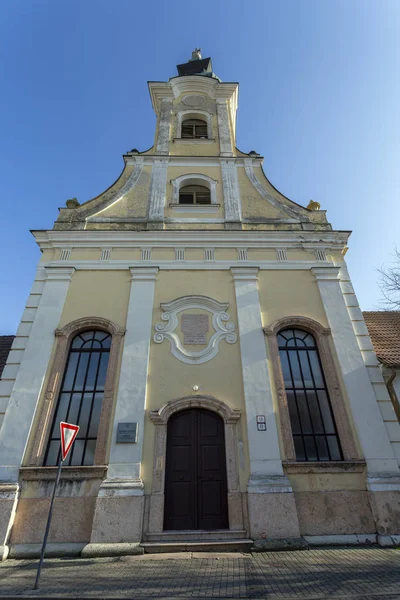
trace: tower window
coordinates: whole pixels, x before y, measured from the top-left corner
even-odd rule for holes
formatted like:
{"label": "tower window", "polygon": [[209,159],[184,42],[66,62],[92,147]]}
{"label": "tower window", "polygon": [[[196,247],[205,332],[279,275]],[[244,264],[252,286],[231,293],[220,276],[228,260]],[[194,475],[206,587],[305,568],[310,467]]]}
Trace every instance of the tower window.
{"label": "tower window", "polygon": [[211,204],[210,190],[203,186],[195,185],[190,186],[181,187],[179,195],[179,204]]}
{"label": "tower window", "polygon": [[207,127],[207,123],[205,121],[198,119],[188,119],[182,122],[182,126],[181,137],[189,139],[208,139]]}

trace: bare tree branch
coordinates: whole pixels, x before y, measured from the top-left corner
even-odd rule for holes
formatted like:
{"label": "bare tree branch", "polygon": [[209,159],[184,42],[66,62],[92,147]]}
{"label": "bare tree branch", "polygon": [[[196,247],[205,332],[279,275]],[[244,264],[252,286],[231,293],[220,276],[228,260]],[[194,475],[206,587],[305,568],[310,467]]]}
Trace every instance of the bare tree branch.
{"label": "bare tree branch", "polygon": [[383,266],[379,269],[377,269],[379,276],[378,282],[382,295],[382,299],[380,303],[383,310],[400,310],[400,251],[395,247],[393,266]]}

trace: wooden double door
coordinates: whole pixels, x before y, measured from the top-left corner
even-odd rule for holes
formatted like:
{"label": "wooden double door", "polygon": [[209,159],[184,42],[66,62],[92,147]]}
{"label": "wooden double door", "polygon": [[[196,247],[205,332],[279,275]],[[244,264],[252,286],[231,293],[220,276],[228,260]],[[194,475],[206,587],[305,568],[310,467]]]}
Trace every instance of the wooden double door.
{"label": "wooden double door", "polygon": [[164,530],[202,530],[225,529],[229,528],[228,521],[227,486],[225,448],[224,422],[218,414],[205,409],[195,408],[175,413],[168,421],[167,435],[164,523]]}

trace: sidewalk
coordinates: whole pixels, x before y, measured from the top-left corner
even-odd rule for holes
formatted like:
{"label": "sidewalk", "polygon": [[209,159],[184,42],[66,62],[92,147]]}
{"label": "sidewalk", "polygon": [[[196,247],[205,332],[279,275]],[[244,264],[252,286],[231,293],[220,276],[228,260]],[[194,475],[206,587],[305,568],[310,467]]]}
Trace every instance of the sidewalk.
{"label": "sidewalk", "polygon": [[270,599],[327,598],[331,600],[348,598],[377,599],[400,599],[400,550],[373,548],[339,549],[335,548],[300,551],[251,554],[229,553],[186,553],[162,555],[151,555],[88,559],[49,559],[45,561],[40,590],[32,591],[37,565],[37,560],[10,560],[0,563],[0,598],[11,597],[62,598],[149,598],[266,598]]}

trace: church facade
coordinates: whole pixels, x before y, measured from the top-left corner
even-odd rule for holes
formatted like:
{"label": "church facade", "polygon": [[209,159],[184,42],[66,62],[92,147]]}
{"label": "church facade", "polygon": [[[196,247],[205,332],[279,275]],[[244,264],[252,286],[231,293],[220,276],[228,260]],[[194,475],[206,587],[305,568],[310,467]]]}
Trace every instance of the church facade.
{"label": "church facade", "polygon": [[68,199],[52,229],[32,232],[43,255],[0,384],[0,542],[2,558],[36,551],[42,541],[51,492],[60,458],[60,420],[80,425],[80,432],[63,467],[49,539],[49,550],[97,555],[136,552],[139,544],[147,551],[201,543],[267,547],[340,542],[394,544],[400,540],[400,425],[393,409],[344,260],[350,232],[334,230],[316,201],[303,208],[283,195],[265,178],[260,154],[236,149],[237,83],[222,82],[212,71],[211,61],[194,52],[190,61],[178,67],[178,75],[165,82],[148,82],[151,99],[157,118],[154,145],[148,150],[127,152],[121,176],[104,193],[84,203]]}

